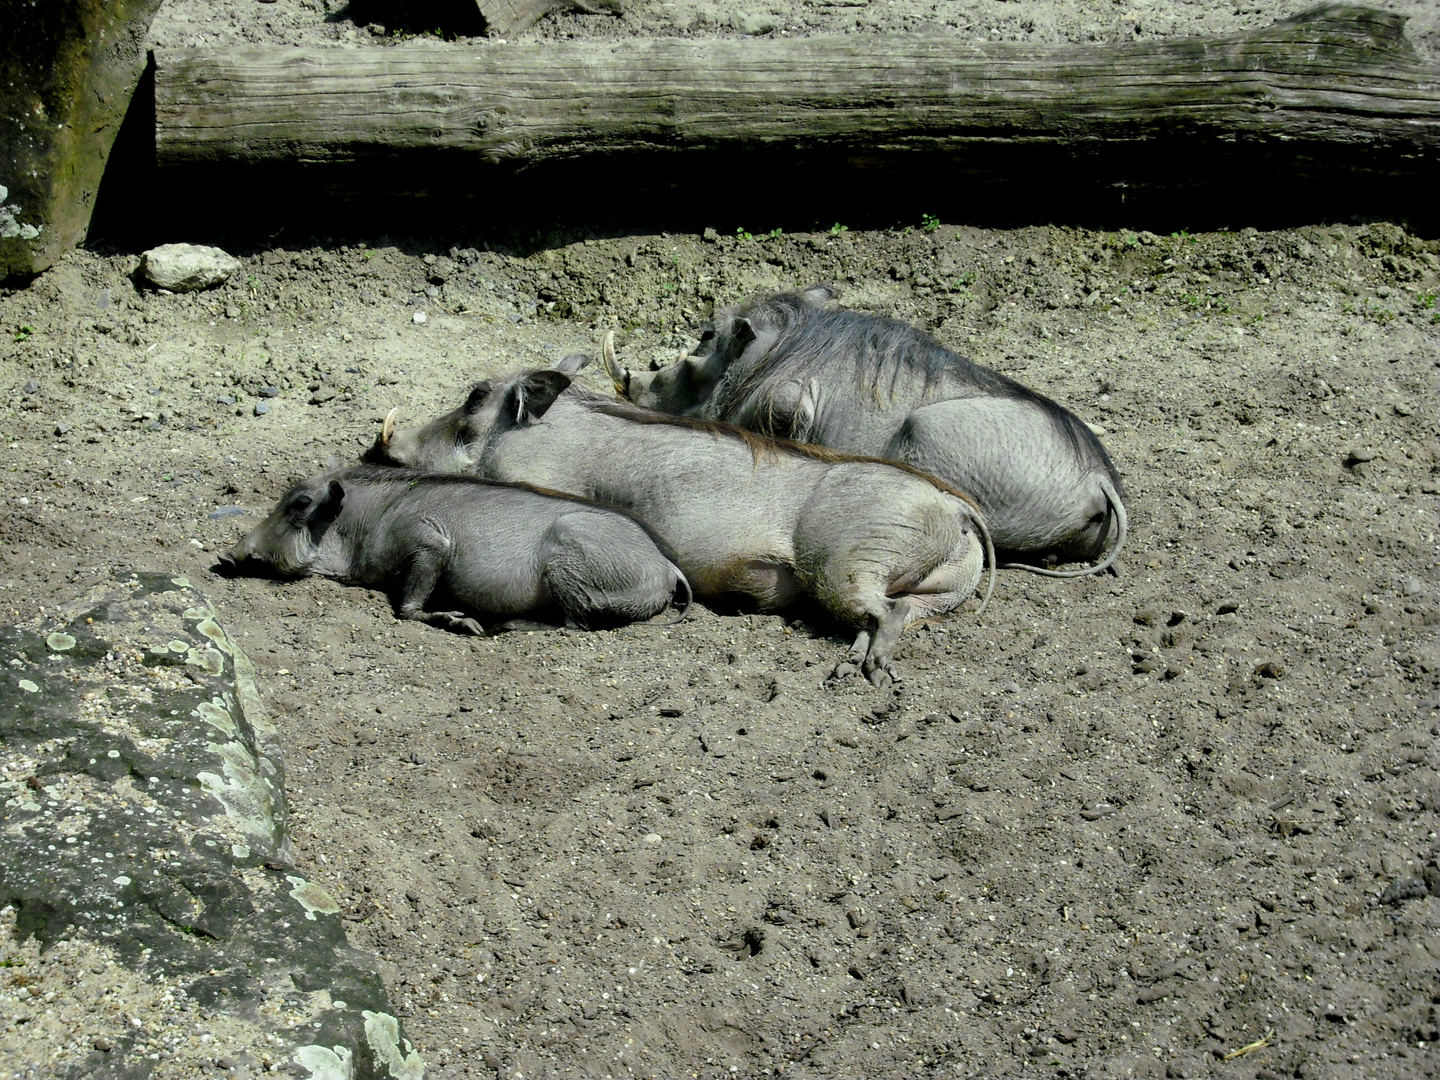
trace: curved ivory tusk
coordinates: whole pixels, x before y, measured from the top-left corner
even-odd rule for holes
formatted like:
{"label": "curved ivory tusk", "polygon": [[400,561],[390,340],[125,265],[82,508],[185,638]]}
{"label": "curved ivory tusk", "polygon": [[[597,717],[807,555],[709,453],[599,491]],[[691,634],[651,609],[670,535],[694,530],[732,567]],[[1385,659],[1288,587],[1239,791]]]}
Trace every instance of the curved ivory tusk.
{"label": "curved ivory tusk", "polygon": [[602,360],[607,371],[611,376],[615,391],[622,396],[627,396],[630,380],[630,373],[618,364],[614,344],[614,330],[606,331],[602,344]]}
{"label": "curved ivory tusk", "polygon": [[380,436],[380,446],[382,450],[387,449],[395,430],[395,419],[398,413],[398,406],[391,409],[384,419]]}
{"label": "curved ivory tusk", "polygon": [[679,354],[675,362],[677,364],[683,364],[688,359],[690,354],[688,350],[682,350]]}

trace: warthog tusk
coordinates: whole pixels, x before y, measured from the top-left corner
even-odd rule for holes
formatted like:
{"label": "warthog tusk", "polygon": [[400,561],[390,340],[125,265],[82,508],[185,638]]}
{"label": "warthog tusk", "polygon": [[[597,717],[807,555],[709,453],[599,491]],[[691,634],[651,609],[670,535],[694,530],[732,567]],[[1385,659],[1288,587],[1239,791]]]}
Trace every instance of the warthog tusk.
{"label": "warthog tusk", "polygon": [[614,344],[614,330],[606,331],[602,344],[602,360],[608,372],[611,376],[615,391],[622,396],[628,396],[628,389],[630,381],[630,373],[619,365],[616,356]]}
{"label": "warthog tusk", "polygon": [[395,429],[395,419],[398,412],[398,406],[391,409],[384,419],[382,426],[382,431],[380,437],[380,446],[382,450],[387,450]]}

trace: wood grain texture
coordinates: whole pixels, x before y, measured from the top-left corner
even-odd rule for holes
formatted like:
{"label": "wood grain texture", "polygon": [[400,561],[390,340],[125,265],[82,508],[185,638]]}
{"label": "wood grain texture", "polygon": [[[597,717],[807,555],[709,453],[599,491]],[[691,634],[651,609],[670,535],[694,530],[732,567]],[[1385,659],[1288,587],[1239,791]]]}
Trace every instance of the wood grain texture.
{"label": "wood grain texture", "polygon": [[933,36],[855,36],[802,39],[651,40],[642,42],[315,50],[242,49],[156,51],[157,156],[161,166],[210,162],[352,162],[432,151],[518,166],[595,158],[608,152],[758,149],[884,157],[916,151],[973,158],[997,143],[1059,147],[1084,155],[1148,141],[1278,145],[1321,154],[1332,147],[1390,172],[1429,166],[1440,148],[1440,69],[1422,64],[1403,35],[1403,19],[1363,8],[1329,7],[1263,29],[1219,38],[1041,50]]}

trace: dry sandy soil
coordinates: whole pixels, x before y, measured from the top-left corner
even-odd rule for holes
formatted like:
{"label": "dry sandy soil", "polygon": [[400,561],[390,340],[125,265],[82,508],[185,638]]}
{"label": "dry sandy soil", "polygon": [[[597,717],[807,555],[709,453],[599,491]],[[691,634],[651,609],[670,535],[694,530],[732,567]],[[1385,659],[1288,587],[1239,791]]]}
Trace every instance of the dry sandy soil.
{"label": "dry sandy soil", "polygon": [[[1034,1076],[1413,1077],[1440,1073],[1440,874],[1436,833],[1440,798],[1440,558],[1437,554],[1440,242],[1373,216],[1288,230],[1164,235],[1037,226],[1001,232],[919,220],[893,230],[766,234],[767,223],[714,220],[715,235],[572,236],[532,250],[493,236],[313,237],[283,248],[236,242],[245,269],[218,290],[174,297],[136,288],[137,251],[80,251],[24,289],[0,293],[6,427],[0,606],[16,621],[120,566],[181,573],[203,587],[252,655],[286,740],[300,871],[340,899],[355,942],[374,949],[407,1028],[437,1077]],[[412,420],[454,405],[474,378],[588,349],[611,327],[631,365],[674,357],[716,305],[813,280],[837,283],[843,304],[903,317],[1099,423],[1129,490],[1132,534],[1116,576],[1059,582],[1006,571],[992,604],[906,632],[897,689],[826,683],[846,636],[821,620],[698,610],[684,624],[462,638],[393,618],[382,595],[325,581],[226,580],[214,559],[297,478],[360,452],[392,405]],[[908,4],[774,8],[796,32],[914,28],[916,21],[1047,40],[1110,40],[1130,32],[1221,32],[1293,12],[1303,4]],[[157,41],[319,40],[369,34],[308,2],[167,5],[156,24]],[[727,7],[645,4],[624,19],[551,19],[535,35],[691,32],[730,24]]]}

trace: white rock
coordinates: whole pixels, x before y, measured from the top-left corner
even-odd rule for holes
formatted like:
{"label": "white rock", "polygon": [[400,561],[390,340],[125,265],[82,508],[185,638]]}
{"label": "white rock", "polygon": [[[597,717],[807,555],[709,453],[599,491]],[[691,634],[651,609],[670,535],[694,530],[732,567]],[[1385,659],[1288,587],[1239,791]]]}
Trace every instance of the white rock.
{"label": "white rock", "polygon": [[155,287],[180,292],[200,290],[222,283],[242,267],[240,261],[219,248],[187,244],[168,244],[146,251],[142,257],[142,270],[146,280]]}

